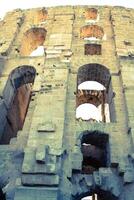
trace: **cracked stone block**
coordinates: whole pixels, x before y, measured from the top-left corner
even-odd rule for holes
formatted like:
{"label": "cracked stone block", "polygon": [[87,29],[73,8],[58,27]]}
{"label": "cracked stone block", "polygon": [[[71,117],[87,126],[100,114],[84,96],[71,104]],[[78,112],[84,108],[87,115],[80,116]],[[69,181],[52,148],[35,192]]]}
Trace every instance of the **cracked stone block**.
{"label": "cracked stone block", "polygon": [[56,174],[56,165],[54,164],[49,164],[51,163],[47,164],[46,163],[46,167],[47,171],[46,169],[47,173],[53,174]]}
{"label": "cracked stone block", "polygon": [[50,148],[49,151],[50,156],[51,155],[60,156],[63,154],[64,150],[63,148]]}
{"label": "cracked stone block", "polygon": [[91,187],[91,185],[92,187],[94,183],[93,176],[92,175],[85,175],[85,179],[87,186]]}
{"label": "cracked stone block", "polygon": [[72,163],[72,169],[75,170],[81,170],[82,168],[82,164],[80,160],[73,160]]}
{"label": "cracked stone block", "polygon": [[39,146],[36,151],[36,161],[39,163],[45,164],[46,154],[46,148],[43,146]]}
{"label": "cracked stone block", "polygon": [[15,191],[15,196],[14,200],[22,200],[26,199],[31,200],[37,200],[37,197],[40,200],[56,200],[57,198],[58,192],[58,188],[56,187],[33,187],[19,186],[21,187],[17,187]]}
{"label": "cracked stone block", "polygon": [[124,182],[126,183],[130,183],[134,182],[134,170],[132,169],[128,170],[124,173]]}
{"label": "cracked stone block", "polygon": [[126,162],[122,160],[121,160],[118,167],[118,170],[121,176],[122,175],[125,173],[126,169]]}
{"label": "cracked stone block", "polygon": [[56,164],[56,156],[54,155],[49,155],[49,157],[48,162],[54,164]]}
{"label": "cracked stone block", "polygon": [[82,164],[83,156],[79,147],[77,146],[75,146],[74,151],[72,157],[73,157],[72,160],[72,168],[76,170],[81,170],[82,166]]}
{"label": "cracked stone block", "polygon": [[25,155],[22,167],[22,173],[28,173],[32,171],[34,171],[35,159],[35,152],[36,152],[35,148],[26,148],[25,151]]}
{"label": "cracked stone block", "polygon": [[101,185],[101,179],[98,172],[96,170],[93,174],[95,184],[99,186]]}
{"label": "cracked stone block", "polygon": [[38,132],[55,132],[56,130],[56,125],[51,122],[46,122],[42,124],[39,124],[38,128]]}
{"label": "cracked stone block", "polygon": [[17,178],[16,181],[15,185],[16,183],[16,186],[21,186],[21,178]]}
{"label": "cracked stone block", "polygon": [[99,171],[99,175],[101,180],[100,184],[100,188],[103,190],[107,191],[111,191],[112,194],[117,197],[120,195],[121,191],[121,184],[120,180],[116,174],[114,174],[114,172],[109,168],[100,168]]}
{"label": "cracked stone block", "polygon": [[24,185],[31,186],[35,185],[35,186],[39,185],[46,186],[55,186],[59,185],[59,176],[57,175],[51,175],[43,174],[45,175],[41,174],[33,174],[35,175],[29,174],[23,174],[22,177],[22,184]]}

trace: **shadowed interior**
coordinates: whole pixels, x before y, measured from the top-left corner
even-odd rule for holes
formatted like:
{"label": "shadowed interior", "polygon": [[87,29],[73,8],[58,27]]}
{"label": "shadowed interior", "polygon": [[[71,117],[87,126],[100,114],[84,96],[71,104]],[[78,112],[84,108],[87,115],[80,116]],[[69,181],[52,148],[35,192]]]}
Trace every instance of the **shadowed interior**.
{"label": "shadowed interior", "polygon": [[[35,74],[36,72],[34,68],[30,66],[21,66],[12,71],[10,75],[9,76],[4,92],[5,102],[6,103],[8,108],[6,117],[7,121],[5,126],[1,140],[1,144],[8,144],[10,141],[10,139],[17,136],[17,132],[23,128],[23,126],[28,108],[30,100],[32,88],[32,86],[34,82]],[[12,93],[7,92],[9,91],[12,91]]]}

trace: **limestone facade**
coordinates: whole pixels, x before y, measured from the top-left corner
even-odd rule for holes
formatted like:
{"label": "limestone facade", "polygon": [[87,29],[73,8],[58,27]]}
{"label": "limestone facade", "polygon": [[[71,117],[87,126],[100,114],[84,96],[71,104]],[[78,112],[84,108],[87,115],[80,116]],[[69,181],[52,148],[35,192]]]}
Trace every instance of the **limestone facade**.
{"label": "limestone facade", "polygon": [[[61,7],[41,8],[24,10],[18,9],[6,14],[5,18],[0,23],[0,134],[0,200],[82,200],[89,195],[94,200],[134,200],[134,194],[134,81],[134,10],[122,7],[98,6],[69,6]],[[97,121],[95,118],[87,120],[80,118],[76,118],[76,109],[83,104],[92,105],[93,109],[101,108],[97,112],[102,116]],[[86,81],[90,82],[92,81],[97,82],[104,86],[105,90],[79,89],[80,85]]]}

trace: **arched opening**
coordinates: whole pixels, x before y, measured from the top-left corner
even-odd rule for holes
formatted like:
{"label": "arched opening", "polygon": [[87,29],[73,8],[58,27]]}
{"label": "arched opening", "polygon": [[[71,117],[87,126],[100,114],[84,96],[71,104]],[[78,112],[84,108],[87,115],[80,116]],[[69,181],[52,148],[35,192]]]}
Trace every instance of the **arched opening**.
{"label": "arched opening", "polygon": [[77,83],[76,104],[76,119],[89,121],[104,122],[109,122],[111,121],[110,110],[112,105],[113,107],[113,103],[112,101],[113,95],[111,87],[111,76],[109,70],[105,67],[99,64],[98,64],[92,63],[94,64],[88,64],[83,66],[79,68],[77,78]]}
{"label": "arched opening", "polygon": [[83,26],[80,30],[80,37],[84,39],[88,39],[89,38],[93,40],[93,39],[97,40],[96,39],[100,40],[101,39],[102,40],[104,36],[104,33],[103,28],[97,25],[85,25],[87,26]]}
{"label": "arched opening", "polygon": [[87,8],[84,13],[85,19],[88,20],[96,20],[97,18],[98,13],[97,9],[93,8]]}
{"label": "arched opening", "polygon": [[23,126],[28,108],[30,100],[33,82],[34,83],[36,72],[35,68],[30,66],[24,66],[26,65],[22,66],[21,66],[13,70],[10,74],[8,78],[8,80],[4,89],[3,95],[4,101],[6,105],[7,109],[6,120],[7,120],[4,129],[0,143],[3,144],[8,144],[10,141],[10,139],[17,136],[17,132],[23,128]]}
{"label": "arched opening", "polygon": [[48,16],[48,13],[46,9],[45,8],[41,8],[43,9],[40,9],[35,12],[34,19],[34,24],[40,24],[46,21]]}
{"label": "arched opening", "polygon": [[79,195],[72,199],[75,200],[118,200],[118,198],[116,196],[112,195],[111,191],[105,191],[101,189],[97,188],[96,187],[95,191],[94,191],[84,194]]}
{"label": "arched opening", "polygon": [[107,167],[109,164],[109,152],[108,135],[106,134],[95,131],[91,132],[89,131],[85,131],[82,136],[81,139],[81,151],[83,156],[82,169],[82,173],[87,174],[92,174],[94,170],[95,171],[97,170],[101,167]]}
{"label": "arched opening", "polygon": [[0,187],[0,200],[6,200],[6,195]]}
{"label": "arched opening", "polygon": [[[23,56],[40,56],[44,55],[44,47],[43,45],[46,37],[46,33],[47,31],[43,28],[32,28],[25,32],[25,33],[23,37],[21,46],[20,51],[20,55]],[[31,53],[34,51],[34,54]]]}

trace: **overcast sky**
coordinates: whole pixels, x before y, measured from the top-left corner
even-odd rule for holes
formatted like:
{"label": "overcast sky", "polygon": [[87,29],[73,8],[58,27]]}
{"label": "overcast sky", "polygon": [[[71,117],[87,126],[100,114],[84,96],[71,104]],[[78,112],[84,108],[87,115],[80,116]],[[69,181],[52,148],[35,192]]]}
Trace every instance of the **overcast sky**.
{"label": "overcast sky", "polygon": [[134,0],[0,0],[0,18],[2,18],[7,11],[12,10],[18,8],[23,8],[21,9],[27,8],[44,7],[54,6],[63,5],[116,5],[123,6],[127,7],[134,8]]}

